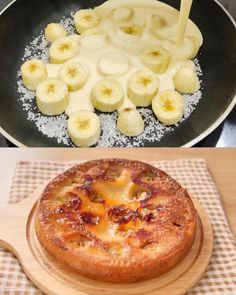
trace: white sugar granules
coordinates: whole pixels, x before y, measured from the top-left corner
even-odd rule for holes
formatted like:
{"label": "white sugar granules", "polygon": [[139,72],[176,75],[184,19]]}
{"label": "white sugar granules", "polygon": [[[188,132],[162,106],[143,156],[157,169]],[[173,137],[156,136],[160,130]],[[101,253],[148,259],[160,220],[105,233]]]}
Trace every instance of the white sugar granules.
{"label": "white sugar granules", "polygon": [[[97,147],[139,147],[144,146],[145,143],[152,143],[159,142],[165,133],[174,132],[176,126],[168,127],[159,123],[151,109],[147,108],[138,108],[139,111],[145,123],[145,131],[140,135],[133,138],[122,135],[116,127],[117,112],[107,114],[105,113],[99,113],[102,132],[98,142]],[[73,146],[67,130],[67,116],[64,114],[57,116],[50,117],[42,115],[38,110],[35,100],[35,93],[26,89],[23,84],[20,73],[18,71],[17,76],[18,80],[17,85],[20,100],[22,104],[22,108],[26,113],[26,118],[34,124],[39,132],[50,138],[55,139],[58,144],[63,144],[67,146]],[[38,37],[33,37],[32,41],[26,47],[22,61],[24,61],[35,58],[40,59],[47,63],[49,62],[49,43],[44,36],[44,31],[41,32]],[[196,107],[202,95],[201,90],[192,95],[184,95],[185,101],[185,105],[184,116],[181,122],[189,117]],[[71,17],[67,18],[63,17],[60,23],[65,27],[69,34],[75,34],[75,30],[72,17],[73,13],[71,13]],[[198,76],[202,75],[201,66],[196,58],[194,61]]]}

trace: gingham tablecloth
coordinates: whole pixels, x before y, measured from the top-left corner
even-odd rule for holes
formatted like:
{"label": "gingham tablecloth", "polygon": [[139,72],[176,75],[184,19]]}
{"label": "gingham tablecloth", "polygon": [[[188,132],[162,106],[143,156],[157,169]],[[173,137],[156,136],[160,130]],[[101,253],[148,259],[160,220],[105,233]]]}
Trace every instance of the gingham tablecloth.
{"label": "gingham tablecloth", "polygon": [[[210,218],[212,224],[214,235],[214,246],[212,258],[207,270],[202,278],[194,288],[188,292],[188,295],[215,294],[224,295],[236,295],[236,244],[228,225],[219,194],[203,159],[181,159],[183,160],[154,162],[150,163],[157,167],[166,171],[200,201]],[[9,197],[9,203],[15,203],[30,195],[39,185],[52,177],[75,164],[75,162],[65,162],[43,161],[30,162],[25,161],[17,163]],[[0,248],[0,295],[34,295],[42,294],[26,277],[17,260],[12,254],[5,250]]]}

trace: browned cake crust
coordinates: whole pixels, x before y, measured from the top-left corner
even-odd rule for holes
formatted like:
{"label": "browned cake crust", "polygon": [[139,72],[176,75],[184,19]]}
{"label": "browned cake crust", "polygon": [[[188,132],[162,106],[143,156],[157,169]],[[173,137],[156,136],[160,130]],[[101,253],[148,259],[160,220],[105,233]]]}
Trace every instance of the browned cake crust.
{"label": "browned cake crust", "polygon": [[48,184],[37,204],[36,217],[36,233],[41,244],[54,256],[81,274],[99,280],[112,282],[129,283],[154,277],[170,270],[174,267],[183,259],[190,249],[194,241],[196,226],[196,212],[188,193],[174,180],[164,172],[150,165],[136,161],[113,159],[92,161],[76,166],[57,177]]}

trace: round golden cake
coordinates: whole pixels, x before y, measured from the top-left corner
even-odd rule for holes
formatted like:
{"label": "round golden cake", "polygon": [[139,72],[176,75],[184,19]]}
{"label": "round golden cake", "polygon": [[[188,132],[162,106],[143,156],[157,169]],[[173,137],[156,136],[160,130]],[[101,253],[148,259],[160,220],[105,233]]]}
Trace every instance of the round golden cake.
{"label": "round golden cake", "polygon": [[56,258],[79,273],[94,279],[110,282],[129,283],[148,279],[162,274],[172,269],[186,256],[194,241],[196,229],[196,211],[187,191],[183,188],[165,172],[143,162],[119,159],[106,159],[91,161],[75,166],[57,177],[48,184],[37,204],[35,221],[37,237],[42,245]]}

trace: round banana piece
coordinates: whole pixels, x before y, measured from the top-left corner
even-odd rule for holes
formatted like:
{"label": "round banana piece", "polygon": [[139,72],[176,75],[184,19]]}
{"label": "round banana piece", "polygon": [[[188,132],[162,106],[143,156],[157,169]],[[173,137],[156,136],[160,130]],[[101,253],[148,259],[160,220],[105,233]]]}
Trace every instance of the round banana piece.
{"label": "round banana piece", "polygon": [[130,64],[128,58],[124,55],[118,52],[110,52],[112,53],[108,53],[101,57],[98,64],[98,68],[101,73],[105,75],[112,76],[117,75],[121,75],[125,73],[129,70],[130,66]]}
{"label": "round banana piece", "polygon": [[130,99],[125,95],[122,103],[117,110],[119,113],[125,109],[136,109],[136,107]]}
{"label": "round banana piece", "polygon": [[56,78],[49,78],[38,85],[36,92],[36,99],[37,105],[40,111],[44,114],[50,116],[54,115],[58,115],[64,112],[68,104],[68,89],[66,83]]}
{"label": "round banana piece", "polygon": [[181,66],[181,67],[185,67],[189,68],[193,71],[195,71],[195,65],[193,61],[191,60],[186,60],[188,61],[184,61]]}
{"label": "round banana piece", "polygon": [[114,79],[110,78],[107,78],[100,80],[94,87],[92,91],[91,98],[93,105],[96,109],[102,112],[112,112],[116,110],[121,104],[123,100],[124,96],[124,93],[119,83],[119,82]]}
{"label": "round banana piece", "polygon": [[197,75],[195,71],[188,67],[184,66],[183,66],[179,68],[174,77],[174,82],[176,90],[177,90],[182,93],[187,93],[191,94],[194,93],[200,89],[200,83]]}
{"label": "round banana piece", "polygon": [[132,23],[127,23],[129,24],[125,24],[120,26],[120,29],[124,34],[129,35],[125,37],[132,36],[142,37],[143,33],[143,31],[141,27],[137,25]]}
{"label": "round banana piece", "polygon": [[88,147],[94,145],[98,141],[100,134],[100,123],[99,118],[95,113],[88,111],[77,111],[72,114],[69,118],[68,123],[68,131],[71,139],[76,146],[83,147]]}
{"label": "round banana piece", "polygon": [[141,107],[147,107],[152,104],[151,103],[153,98],[157,93],[159,85],[159,78],[154,74],[150,71],[145,70],[141,70],[136,72],[130,77],[130,78],[128,82],[128,95],[131,100],[136,106]]}
{"label": "round banana piece", "polygon": [[35,91],[40,82],[41,82],[47,79],[47,70],[45,65],[41,60],[33,59],[25,62],[21,67],[21,73],[23,82],[26,88],[32,91]]}
{"label": "round banana piece", "polygon": [[165,49],[163,47],[159,46],[155,45],[157,46],[152,46],[148,48],[143,49],[140,54],[140,58],[144,65],[157,74],[162,74],[166,71],[170,61],[171,56],[169,52]]}
{"label": "round banana piece", "polygon": [[74,22],[78,33],[81,34],[86,31],[97,26],[100,22],[100,17],[94,10],[90,9],[82,9],[78,11],[77,11],[74,16]]}
{"label": "round banana piece", "polygon": [[136,109],[131,109],[127,108],[123,110],[122,110],[119,115],[118,117],[117,124],[118,130],[123,134],[127,136],[137,136],[141,134],[144,130],[144,122],[140,114]]}
{"label": "round banana piece", "polygon": [[184,101],[182,96],[176,91],[174,91],[166,90],[159,93],[155,96],[152,102],[152,108],[156,116],[160,122],[166,125],[172,125],[177,123],[182,119],[184,111]]}
{"label": "round banana piece", "polygon": [[66,37],[67,36],[67,32],[63,26],[61,24],[57,23],[49,23],[45,29],[45,35],[46,39],[50,42],[54,42],[56,40],[60,38]]}
{"label": "round banana piece", "polygon": [[165,21],[161,16],[157,15],[149,14],[146,18],[145,27],[150,33],[154,33],[155,35],[156,30],[157,30],[166,26],[166,22]]}
{"label": "round banana piece", "polygon": [[117,29],[116,34],[116,38],[120,39],[121,42],[126,43],[132,43],[137,41],[142,37],[143,33],[143,31],[141,27],[135,24],[129,23],[127,24],[122,25]]}
{"label": "round banana piece", "polygon": [[192,36],[188,36],[187,38],[191,41],[193,46],[192,53],[189,57],[189,59],[194,59],[197,55],[200,49],[201,45],[198,39]]}
{"label": "round banana piece", "polygon": [[132,18],[133,12],[130,8],[126,7],[119,7],[121,8],[117,8],[113,10],[112,10],[111,14],[112,18],[115,22],[124,22],[130,20],[131,16]]}
{"label": "round banana piece", "polygon": [[59,78],[67,84],[69,92],[70,91],[76,91],[83,87],[86,82],[88,78],[88,70],[84,68],[82,64],[77,61],[68,61],[64,64],[63,64],[59,71]]}
{"label": "round banana piece", "polygon": [[68,60],[75,56],[78,51],[79,51],[79,47],[78,43],[77,43],[69,37],[65,37],[63,38],[57,39],[51,46],[49,51],[50,55],[50,62],[53,64],[59,64],[63,63]]}

